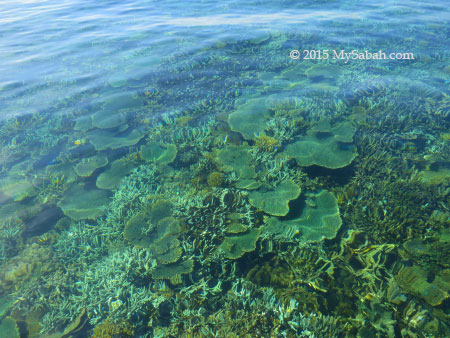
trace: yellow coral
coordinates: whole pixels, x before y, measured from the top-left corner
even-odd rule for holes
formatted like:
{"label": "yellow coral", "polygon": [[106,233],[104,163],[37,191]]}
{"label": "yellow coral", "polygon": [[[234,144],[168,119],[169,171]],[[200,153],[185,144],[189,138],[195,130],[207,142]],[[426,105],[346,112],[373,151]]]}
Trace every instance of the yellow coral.
{"label": "yellow coral", "polygon": [[176,124],[180,127],[182,127],[188,124],[193,118],[192,116],[181,116],[175,120]]}
{"label": "yellow coral", "polygon": [[225,175],[223,173],[219,172],[213,172],[209,174],[207,178],[207,182],[210,187],[219,187],[223,185],[225,179]]}
{"label": "yellow coral", "polygon": [[124,337],[132,337],[134,333],[133,329],[128,321],[114,322],[110,319],[106,319],[94,328],[92,338],[101,338]]}
{"label": "yellow coral", "polygon": [[280,145],[279,141],[276,139],[272,137],[265,135],[260,135],[256,140],[255,145],[261,150],[266,151],[270,151],[270,152],[277,149]]}
{"label": "yellow coral", "polygon": [[448,141],[449,139],[450,141],[450,133],[443,133],[440,135],[441,139]]}

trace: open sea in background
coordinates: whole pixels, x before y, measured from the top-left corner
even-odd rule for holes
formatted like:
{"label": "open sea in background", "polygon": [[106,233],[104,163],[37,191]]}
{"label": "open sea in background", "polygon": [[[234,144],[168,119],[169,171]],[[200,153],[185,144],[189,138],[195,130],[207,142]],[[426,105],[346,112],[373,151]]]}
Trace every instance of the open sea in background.
{"label": "open sea in background", "polygon": [[449,337],[450,333],[450,13],[448,1],[163,1],[0,1],[0,337]]}

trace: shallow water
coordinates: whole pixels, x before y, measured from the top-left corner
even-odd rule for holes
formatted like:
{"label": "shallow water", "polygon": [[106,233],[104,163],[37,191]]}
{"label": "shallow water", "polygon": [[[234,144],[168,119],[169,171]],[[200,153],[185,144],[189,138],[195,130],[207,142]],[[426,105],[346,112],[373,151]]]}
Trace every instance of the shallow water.
{"label": "shallow water", "polygon": [[74,330],[82,336],[119,334],[131,336],[312,336],[412,336],[423,331],[424,336],[443,337],[448,330],[450,182],[450,117],[449,10],[445,2],[379,1],[287,1],[273,2],[203,1],[196,4],[176,1],[27,1],[0,3],[0,296],[5,304],[0,330],[18,323],[22,337]]}

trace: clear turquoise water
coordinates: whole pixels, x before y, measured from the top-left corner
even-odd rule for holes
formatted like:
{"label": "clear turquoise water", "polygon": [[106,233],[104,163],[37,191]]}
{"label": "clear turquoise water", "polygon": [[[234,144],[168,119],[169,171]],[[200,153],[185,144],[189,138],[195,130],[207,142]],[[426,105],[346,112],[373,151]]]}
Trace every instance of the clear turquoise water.
{"label": "clear turquoise water", "polygon": [[[290,64],[288,57],[289,49],[360,49],[411,52],[418,57],[425,56],[444,55],[448,50],[448,11],[443,2],[430,2],[386,1],[378,2],[326,1],[297,3],[287,1],[276,3],[227,1],[223,2],[205,1],[187,6],[182,2],[129,1],[94,4],[87,2],[20,1],[1,4],[1,58],[2,118],[49,110],[56,105],[89,91],[99,91],[107,86],[109,78],[116,76],[128,78],[158,76],[165,68],[173,72],[180,65],[193,62],[195,54],[199,58],[223,53],[232,59],[228,62],[240,62],[263,70],[262,60],[282,66]],[[265,33],[292,34],[290,39],[278,45],[271,55],[263,56],[259,53],[243,55],[229,54],[230,48],[214,48],[219,42],[242,43]],[[402,67],[402,76],[408,79],[408,73],[417,70],[417,63],[407,62]],[[358,71],[366,71],[368,76],[375,76],[368,68],[375,64],[366,62],[356,67]],[[192,66],[191,73],[215,71],[206,67]],[[391,69],[399,66],[398,62],[384,62],[385,66]],[[208,93],[202,88],[197,95],[207,97]],[[312,36],[309,40],[301,39],[305,32]],[[361,80],[357,78],[350,85],[357,87]],[[431,72],[428,68],[422,70],[425,74]],[[432,87],[440,83],[429,83]],[[62,115],[65,109],[58,109]]]}
{"label": "clear turquoise water", "polygon": [[[111,245],[122,255],[133,247],[122,236],[124,226],[137,211],[157,195],[174,203],[174,216],[185,219],[187,229],[204,219],[187,207],[201,194],[226,199],[227,190],[243,198],[223,214],[250,212],[248,228],[260,228],[270,212],[247,201],[248,192],[234,186],[236,177],[218,164],[218,152],[232,144],[252,147],[258,181],[278,185],[283,177],[304,180],[294,173],[310,166],[286,162],[278,178],[265,167],[295,140],[306,135],[306,129],[324,118],[353,121],[356,132],[354,144],[342,146],[344,151],[358,151],[357,163],[347,172],[304,170],[312,187],[337,191],[358,179],[355,174],[371,151],[361,146],[372,135],[370,143],[391,149],[392,164],[401,158],[408,167],[408,178],[419,171],[444,172],[449,166],[448,154],[450,71],[450,9],[445,1],[237,1],[202,1],[193,3],[180,1],[25,1],[0,2],[0,252],[0,296],[13,299],[6,313],[22,324],[27,320],[16,311],[29,315],[39,307],[47,309],[39,314],[43,332],[62,331],[82,313],[87,319],[80,336],[90,336],[95,325],[127,307],[123,317],[135,328],[138,336],[169,336],[170,315],[182,323],[183,307],[168,297],[165,309],[152,305],[162,313],[152,329],[146,329],[150,311],[131,309],[132,293],[105,296],[105,300],[91,303],[82,297],[103,285],[83,278],[90,264],[117,264]],[[182,285],[166,281],[175,292],[207,282],[211,289],[222,277],[203,261],[224,239],[225,231],[211,221],[210,225],[177,238],[188,243],[209,242],[201,251],[183,246],[182,257],[194,257],[195,267],[189,278],[184,274]],[[276,118],[280,105],[288,107],[288,113],[279,112],[279,121],[260,129],[279,140],[278,146],[257,151],[258,141],[228,120],[228,116],[246,104],[261,99]],[[179,152],[167,169],[142,169],[146,162],[140,147],[155,141],[164,149],[174,143]],[[346,196],[346,206],[340,205],[343,228],[336,241],[340,241],[353,226],[366,229],[367,224],[350,224],[365,195]],[[70,194],[103,201],[94,216],[78,217],[67,211]],[[418,211],[428,218],[439,213],[442,228],[448,230],[448,199],[445,194],[435,201],[424,200]],[[385,241],[401,247],[407,239],[426,239],[433,226],[428,224],[402,240],[387,234],[374,233],[367,244],[380,245]],[[158,279],[127,274],[121,276],[137,288],[156,295],[166,292]],[[99,183],[98,176],[121,158],[130,165],[114,184]],[[353,50],[363,53],[402,53],[398,59],[373,60],[332,58]],[[109,162],[82,176],[75,166],[100,153]],[[426,308],[431,323],[433,305],[448,313],[448,302],[434,304],[419,292],[409,291]],[[55,284],[46,281],[60,279],[66,263],[74,272],[64,283],[73,285],[54,295]],[[206,179],[213,171],[224,171],[227,185],[216,187]],[[252,274],[247,271],[224,280],[223,295],[242,278]],[[394,318],[397,337],[411,317]],[[237,265],[255,264],[257,253],[242,258]],[[105,135],[120,142],[113,146],[95,140]],[[22,261],[31,266],[21,275],[14,267]],[[234,259],[224,260],[224,274],[230,274]],[[372,331],[355,328],[351,333],[369,337]],[[220,300],[205,307],[211,314],[221,305]],[[265,242],[261,239],[257,246],[263,263]],[[360,307],[352,309],[352,319],[367,310]],[[400,314],[418,306],[402,303]],[[378,202],[387,217],[387,197]],[[304,282],[311,292],[321,294],[320,288]],[[303,130],[293,128],[300,119],[307,121]],[[448,320],[441,319],[440,334],[448,328]],[[448,181],[435,187],[440,193],[448,187]],[[118,312],[112,310],[112,301],[121,301]],[[200,206],[209,220],[214,211]],[[381,167],[366,174],[377,176],[377,170],[384,175]],[[53,268],[45,266],[42,260],[51,260]],[[299,51],[300,58],[292,59],[292,51]],[[392,210],[402,202],[392,199]],[[404,259],[399,253],[395,258],[399,265]],[[39,293],[51,300],[37,299]],[[379,327],[372,315],[372,327]],[[39,292],[31,284],[43,286]],[[99,192],[98,198],[87,193]],[[135,132],[139,137],[130,143]]]}

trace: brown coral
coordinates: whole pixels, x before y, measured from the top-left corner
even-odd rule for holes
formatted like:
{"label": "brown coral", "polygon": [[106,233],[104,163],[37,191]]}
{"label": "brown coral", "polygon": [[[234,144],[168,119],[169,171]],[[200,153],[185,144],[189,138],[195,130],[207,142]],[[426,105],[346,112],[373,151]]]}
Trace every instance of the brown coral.
{"label": "brown coral", "polygon": [[263,134],[258,137],[255,142],[255,146],[261,150],[271,152],[277,149],[280,145],[279,141],[273,137],[267,136]]}
{"label": "brown coral", "polygon": [[132,337],[134,333],[133,329],[128,321],[114,322],[110,319],[106,319],[94,328],[92,338],[98,338],[127,337]]}
{"label": "brown coral", "polygon": [[210,187],[219,187],[223,185],[225,180],[225,177],[223,173],[219,172],[213,172],[209,174],[207,178],[207,182]]}

